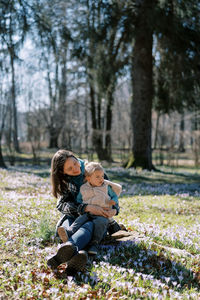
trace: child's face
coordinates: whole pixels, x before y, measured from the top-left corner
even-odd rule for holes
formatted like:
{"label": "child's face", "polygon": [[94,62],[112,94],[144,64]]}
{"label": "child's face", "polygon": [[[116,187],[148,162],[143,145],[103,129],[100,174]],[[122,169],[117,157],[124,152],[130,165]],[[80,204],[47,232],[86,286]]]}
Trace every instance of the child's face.
{"label": "child's face", "polygon": [[104,182],[104,172],[100,170],[95,170],[97,171],[94,171],[92,175],[88,176],[86,176],[86,180],[93,186],[96,187],[101,186]]}

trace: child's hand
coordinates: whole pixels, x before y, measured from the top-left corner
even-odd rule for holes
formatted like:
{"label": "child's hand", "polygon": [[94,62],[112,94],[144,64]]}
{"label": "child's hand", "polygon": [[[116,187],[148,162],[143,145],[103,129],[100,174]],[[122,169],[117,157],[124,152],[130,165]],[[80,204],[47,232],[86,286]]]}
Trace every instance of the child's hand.
{"label": "child's hand", "polygon": [[85,209],[85,212],[90,212],[90,213],[95,215],[102,216],[109,218],[110,218],[116,215],[117,211],[116,209],[105,208],[105,209],[99,206],[93,205],[87,205]]}
{"label": "child's hand", "polygon": [[107,211],[105,211],[107,217],[110,218],[111,218],[116,215],[117,211],[116,209],[110,209]]}
{"label": "child's hand", "polygon": [[92,214],[100,216],[109,217],[108,214],[109,216],[109,212],[103,208],[99,206],[95,205],[87,205],[85,211],[86,212],[90,212]]}
{"label": "child's hand", "polygon": [[114,205],[116,205],[116,202],[114,200],[110,200],[108,204],[111,206]]}

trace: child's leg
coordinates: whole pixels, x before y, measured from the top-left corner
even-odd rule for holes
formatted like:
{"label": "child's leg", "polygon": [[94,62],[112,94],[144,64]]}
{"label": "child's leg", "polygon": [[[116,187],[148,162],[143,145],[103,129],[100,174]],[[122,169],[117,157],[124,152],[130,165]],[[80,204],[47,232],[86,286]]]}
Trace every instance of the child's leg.
{"label": "child's leg", "polygon": [[89,219],[87,214],[84,214],[75,219],[75,220],[69,227],[69,222],[66,223],[68,224],[63,223],[62,226],[58,227],[57,231],[59,236],[63,243],[67,242],[68,240],[81,226],[86,223]]}
{"label": "child's leg", "polygon": [[82,215],[81,215],[75,219],[75,220],[70,226],[67,231],[68,235],[70,236],[74,234],[80,227],[88,221],[89,221],[89,217],[87,213],[86,213]]}
{"label": "child's leg", "polygon": [[[92,221],[89,221],[85,223],[69,238],[70,243],[71,242],[77,247],[78,251],[84,249],[88,244],[91,240],[93,232],[93,229],[94,225]],[[67,232],[75,220],[76,219],[72,218],[69,217],[66,221],[62,223],[62,225],[66,231]]]}
{"label": "child's leg", "polygon": [[89,254],[97,254],[98,246],[98,245],[101,241],[107,229],[108,224],[109,222],[108,218],[107,218],[100,216],[93,216],[93,220],[94,228],[93,235],[92,239],[90,243],[91,246],[88,251]]}
{"label": "child's leg", "polygon": [[58,227],[57,231],[58,235],[63,243],[66,243],[68,241],[69,237],[68,233],[67,232],[63,226],[59,226],[61,227]]}
{"label": "child's leg", "polygon": [[112,218],[110,218],[109,221],[108,228],[108,232],[110,235],[120,230],[121,230],[121,228],[119,224]]}
{"label": "child's leg", "polygon": [[79,251],[85,248],[91,240],[93,232],[93,229],[94,225],[92,221],[88,221],[79,228],[69,239],[69,241],[73,242],[77,247]]}
{"label": "child's leg", "polygon": [[61,239],[63,243],[67,242],[69,238],[67,232],[70,226],[74,221],[76,219],[72,218],[68,217],[69,218],[65,218],[64,222],[58,223],[57,228],[57,233],[60,238]]}

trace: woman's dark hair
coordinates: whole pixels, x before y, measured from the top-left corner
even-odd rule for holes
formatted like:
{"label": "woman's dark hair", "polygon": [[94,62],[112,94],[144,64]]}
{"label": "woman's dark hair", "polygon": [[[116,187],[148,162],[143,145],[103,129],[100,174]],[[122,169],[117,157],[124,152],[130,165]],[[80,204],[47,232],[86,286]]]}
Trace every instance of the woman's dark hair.
{"label": "woman's dark hair", "polygon": [[52,191],[53,195],[57,198],[60,195],[62,195],[67,186],[68,182],[67,177],[63,172],[64,165],[67,159],[71,157],[77,159],[77,158],[72,152],[67,150],[61,149],[62,150],[58,150],[54,155],[51,162],[51,177]]}

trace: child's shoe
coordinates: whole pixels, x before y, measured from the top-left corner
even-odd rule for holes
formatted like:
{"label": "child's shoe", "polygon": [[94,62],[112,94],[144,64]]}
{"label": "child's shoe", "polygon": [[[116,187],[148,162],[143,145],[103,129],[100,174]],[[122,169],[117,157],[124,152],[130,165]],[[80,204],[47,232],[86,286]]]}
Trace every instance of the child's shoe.
{"label": "child's shoe", "polygon": [[110,222],[109,220],[108,228],[108,232],[110,236],[111,235],[116,232],[120,230],[121,230],[121,228],[119,224],[112,218]]}
{"label": "child's shoe", "polygon": [[93,243],[93,245],[92,243],[89,249],[88,252],[90,255],[97,255],[98,251],[98,244],[97,243]]}
{"label": "child's shoe", "polygon": [[59,236],[63,243],[67,242],[69,238],[67,233],[64,227],[60,226],[59,228],[58,226],[57,232]]}

